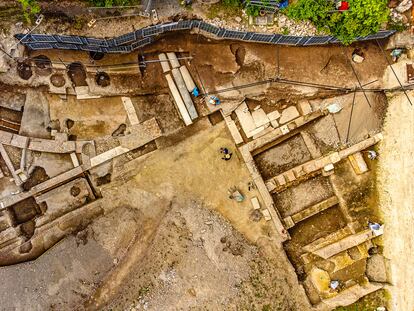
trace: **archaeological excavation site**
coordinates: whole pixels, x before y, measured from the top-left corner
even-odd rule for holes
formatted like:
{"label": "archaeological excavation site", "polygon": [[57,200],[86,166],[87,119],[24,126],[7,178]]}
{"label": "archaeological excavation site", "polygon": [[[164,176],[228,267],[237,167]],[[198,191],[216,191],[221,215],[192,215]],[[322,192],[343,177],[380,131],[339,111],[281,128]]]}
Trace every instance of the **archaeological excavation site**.
{"label": "archaeological excavation site", "polygon": [[[410,29],[400,30],[385,26],[349,39],[342,34],[319,29],[315,21],[299,21],[292,17],[303,1],[175,1],[32,1],[0,1],[1,25],[0,68],[0,311],[147,310],[370,311],[414,311],[414,269],[413,193],[414,86],[413,51],[414,38]],[[390,16],[411,18],[411,1],[383,4]],[[358,7],[355,1],[340,1],[334,12],[343,23]]]}

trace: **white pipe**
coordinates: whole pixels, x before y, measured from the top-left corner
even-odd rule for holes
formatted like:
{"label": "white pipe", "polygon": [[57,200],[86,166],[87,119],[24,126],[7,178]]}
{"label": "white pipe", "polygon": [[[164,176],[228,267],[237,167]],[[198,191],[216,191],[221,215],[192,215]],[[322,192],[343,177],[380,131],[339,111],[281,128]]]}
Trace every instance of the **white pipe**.
{"label": "white pipe", "polygon": [[183,120],[186,126],[192,124],[192,121],[190,116],[183,101],[177,88],[170,74],[166,75],[167,82],[173,97],[176,104],[177,109],[178,109]]}
{"label": "white pipe", "polygon": [[158,57],[160,61],[162,68],[163,72],[165,73],[171,70],[170,69],[170,68],[167,57],[165,53],[162,53],[158,55]]}
{"label": "white pipe", "polygon": [[178,89],[180,93],[185,105],[192,120],[197,119],[198,115],[193,102],[189,93],[187,89],[183,78],[179,69],[176,68],[171,71]]}
{"label": "white pipe", "polygon": [[167,56],[171,64],[172,68],[179,68],[180,66],[180,64],[175,53],[173,52],[169,52],[168,51]]}
{"label": "white pipe", "polygon": [[196,88],[196,86],[189,72],[187,67],[184,65],[179,68],[183,78],[188,91],[191,92]]}

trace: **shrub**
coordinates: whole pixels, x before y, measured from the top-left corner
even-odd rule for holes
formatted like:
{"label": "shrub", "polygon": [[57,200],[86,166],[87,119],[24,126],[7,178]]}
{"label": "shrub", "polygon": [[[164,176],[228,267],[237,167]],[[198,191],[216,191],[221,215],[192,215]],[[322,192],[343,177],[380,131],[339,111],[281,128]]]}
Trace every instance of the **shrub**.
{"label": "shrub", "polygon": [[23,15],[26,21],[26,22],[31,23],[32,20],[34,16],[40,12],[40,7],[36,0],[18,0],[18,1],[22,6]]}
{"label": "shrub", "polygon": [[[250,1],[251,0],[247,0],[249,1],[246,1],[246,14],[253,17],[258,16],[261,8],[258,6],[249,5]],[[269,0],[261,0],[261,3],[265,6],[269,4]]]}
{"label": "shrub", "polygon": [[241,6],[242,2],[241,0],[222,0],[222,3],[224,6],[237,7]]}
{"label": "shrub", "polygon": [[133,5],[138,4],[136,3],[140,1],[134,0],[89,0],[90,4],[97,7],[105,7],[120,6]]}
{"label": "shrub", "polygon": [[349,44],[354,41],[356,37],[369,35],[378,31],[383,23],[387,22],[389,14],[387,6],[387,0],[349,0],[349,10],[344,12],[335,12],[334,2],[325,0],[299,0],[297,3],[289,7],[286,11],[287,15],[292,18],[298,20],[311,20],[319,30],[332,34],[344,43]]}

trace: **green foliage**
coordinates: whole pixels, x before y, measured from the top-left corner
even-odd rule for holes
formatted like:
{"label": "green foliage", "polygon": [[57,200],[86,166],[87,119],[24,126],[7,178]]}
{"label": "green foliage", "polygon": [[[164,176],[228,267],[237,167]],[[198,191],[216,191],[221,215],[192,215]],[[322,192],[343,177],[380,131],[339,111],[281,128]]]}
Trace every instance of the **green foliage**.
{"label": "green foliage", "polygon": [[338,307],[332,311],[375,311],[379,306],[383,306],[388,307],[390,299],[390,295],[386,290],[382,289],[367,295],[363,297],[359,300],[351,305],[344,307]]}
{"label": "green foliage", "polygon": [[87,22],[83,19],[79,17],[75,17],[73,24],[73,28],[77,30],[81,30],[84,26],[86,23]]}
{"label": "green foliage", "polygon": [[210,5],[207,15],[208,18],[213,19],[218,17],[225,18],[229,18],[233,16],[237,16],[240,15],[241,11],[241,4],[240,0],[222,0],[221,2],[214,4]]}
{"label": "green foliage", "polygon": [[242,3],[242,1],[240,0],[222,0],[222,4],[225,6],[232,7],[240,7]]}
{"label": "green foliage", "polygon": [[313,22],[319,31],[323,31],[332,34],[346,44],[349,44],[354,41],[356,37],[369,35],[378,31],[383,23],[387,22],[389,14],[387,6],[387,0],[349,0],[350,10],[343,12],[335,12],[335,7],[333,2],[325,0],[299,0],[297,3],[287,8],[286,12],[289,17],[298,20],[309,20]]}
{"label": "green foliage", "polygon": [[34,16],[40,12],[40,7],[36,0],[18,0],[18,1],[22,6],[23,15],[27,23],[31,23],[32,20]]}
{"label": "green foliage", "polygon": [[254,17],[259,15],[260,9],[258,6],[248,6],[245,11],[248,16],[252,16]]}
{"label": "green foliage", "polygon": [[[260,6],[256,6],[250,5],[249,6],[250,0],[248,0],[246,3],[246,10],[245,10],[247,15],[255,17],[256,16],[258,16],[261,9]],[[269,0],[261,0],[261,1],[264,7],[265,6],[269,4]]]}
{"label": "green foliage", "polygon": [[[241,8],[244,2],[243,0],[222,0],[219,5],[220,6],[224,8],[224,10],[235,9]],[[246,10],[245,10],[247,15],[255,17],[256,16],[258,16],[261,9],[260,6],[255,6],[249,5],[250,1],[251,0],[247,0],[245,4]],[[269,5],[269,0],[261,0],[262,3],[265,7],[268,3]]]}
{"label": "green foliage", "polygon": [[133,5],[137,4],[138,1],[136,0],[89,0],[92,6],[100,7],[104,7],[121,6]]}
{"label": "green foliage", "polygon": [[405,31],[408,27],[402,22],[397,22],[390,20],[388,24],[388,29],[393,30],[395,30],[399,32]]}

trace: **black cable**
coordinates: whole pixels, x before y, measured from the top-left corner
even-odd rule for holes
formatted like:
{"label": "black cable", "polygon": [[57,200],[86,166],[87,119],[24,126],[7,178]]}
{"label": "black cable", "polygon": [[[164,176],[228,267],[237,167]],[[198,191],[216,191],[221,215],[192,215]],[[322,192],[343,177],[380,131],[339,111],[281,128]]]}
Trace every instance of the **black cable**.
{"label": "black cable", "polygon": [[352,119],[354,106],[355,104],[356,92],[354,92],[351,108],[351,110],[349,120],[346,139],[346,145],[348,142],[350,131],[351,123]]}
{"label": "black cable", "polygon": [[[283,79],[276,77],[276,78],[264,80],[252,83],[236,86],[229,88],[214,91],[210,92],[206,92],[203,85],[204,93],[199,95],[204,95],[220,93],[224,93],[229,91],[241,89],[268,83],[276,83],[294,85],[300,86],[313,87],[321,89],[339,91],[344,93],[355,92],[375,92],[396,91],[402,89],[408,90],[414,88],[414,83],[406,85],[405,87],[383,88],[377,88],[367,89],[363,87],[368,85],[377,81],[377,80],[372,81],[367,83],[363,85],[359,88],[353,88],[342,86],[338,86],[308,82],[301,81],[295,80]],[[27,58],[35,62],[49,64],[63,64],[67,69],[69,64],[72,67],[78,68],[77,67],[81,68],[84,66],[76,62],[64,62],[61,60],[57,61],[42,59]],[[127,65],[132,65],[137,63],[135,62],[127,62],[129,63],[124,63],[105,65],[88,65],[88,67],[96,68],[105,67],[113,67]],[[26,65],[32,67],[37,67],[36,65],[28,64]],[[199,76],[200,82],[202,78]]]}
{"label": "black cable", "polygon": [[344,87],[329,85],[317,83],[300,81],[295,80],[283,79],[276,79],[274,82],[286,83],[289,84],[312,87],[321,88],[319,89],[335,90],[348,91],[346,92],[352,91],[352,89],[348,87]]}
{"label": "black cable", "polygon": [[[357,73],[352,63],[352,60],[349,59],[346,54],[346,50],[344,46],[342,46],[343,52],[344,55],[351,67],[354,74],[356,78],[360,88],[363,90],[363,88],[361,82]],[[372,107],[368,98],[364,90],[363,92],[364,96],[370,108],[372,108]]]}
{"label": "black cable", "polygon": [[376,40],[377,44],[379,47],[386,60],[390,67],[400,86],[408,100],[411,106],[413,105],[404,87],[398,77],[396,73],[393,68],[391,63],[387,57],[387,54],[386,56],[385,52],[379,42],[377,38]]}
{"label": "black cable", "polygon": [[3,49],[4,48],[0,47],[0,51],[1,51],[11,59],[14,60],[14,57]]}
{"label": "black cable", "polygon": [[204,84],[201,78],[198,70],[195,64],[191,65],[193,66],[196,72],[196,73],[201,85],[203,93],[205,93],[206,95],[206,93],[205,89]]}

